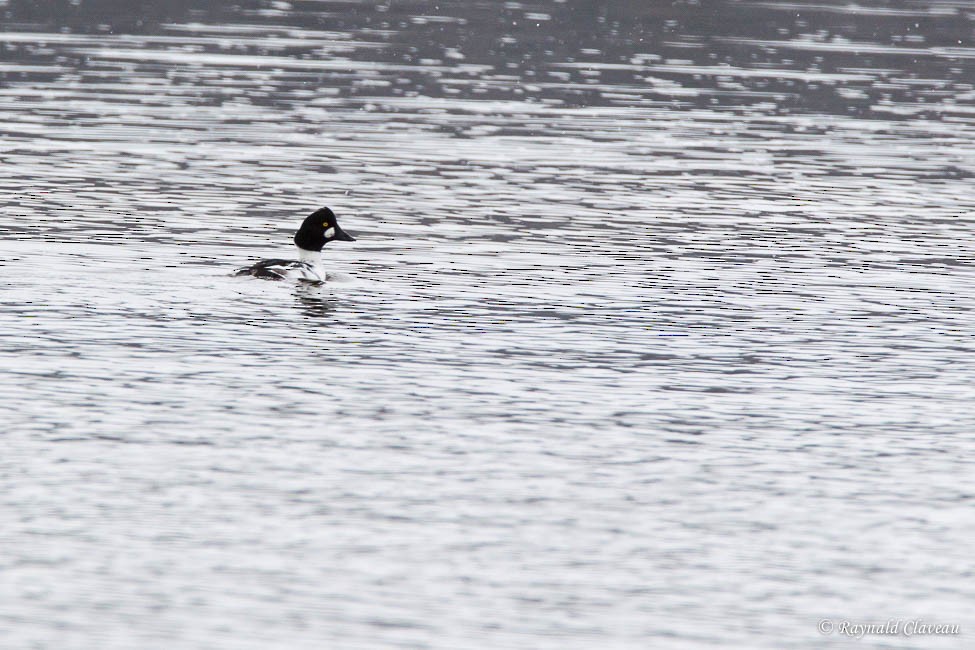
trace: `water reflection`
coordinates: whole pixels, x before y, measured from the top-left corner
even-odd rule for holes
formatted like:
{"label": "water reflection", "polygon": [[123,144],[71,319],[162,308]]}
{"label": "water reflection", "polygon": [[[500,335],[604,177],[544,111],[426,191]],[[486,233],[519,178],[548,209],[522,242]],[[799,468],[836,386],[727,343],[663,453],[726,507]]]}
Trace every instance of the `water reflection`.
{"label": "water reflection", "polygon": [[304,315],[316,318],[323,318],[332,315],[341,304],[340,300],[329,296],[328,283],[314,283],[304,282],[295,287],[294,293],[297,303]]}
{"label": "water reflection", "polygon": [[[576,1],[550,4],[543,9],[509,2],[500,13],[495,6],[439,1],[420,16],[412,4],[366,5],[324,2],[284,3],[272,9],[259,2],[225,6],[220,3],[84,3],[84,7],[57,3],[11,2],[5,13],[18,29],[2,34],[18,65],[3,72],[9,78],[43,78],[47,62],[52,73],[74,73],[87,85],[128,76],[131,66],[168,73],[166,86],[195,86],[219,106],[245,96],[252,102],[288,105],[317,97],[328,99],[435,96],[579,106],[612,105],[678,108],[773,104],[773,113],[810,111],[882,117],[894,105],[925,97],[925,109],[953,112],[958,104],[940,102],[968,84],[968,13],[952,3],[931,2],[909,9],[858,8],[845,5],[711,2],[705,7],[618,2],[596,3]],[[58,50],[45,49],[47,43],[60,43]],[[240,76],[259,77],[249,85]]]}

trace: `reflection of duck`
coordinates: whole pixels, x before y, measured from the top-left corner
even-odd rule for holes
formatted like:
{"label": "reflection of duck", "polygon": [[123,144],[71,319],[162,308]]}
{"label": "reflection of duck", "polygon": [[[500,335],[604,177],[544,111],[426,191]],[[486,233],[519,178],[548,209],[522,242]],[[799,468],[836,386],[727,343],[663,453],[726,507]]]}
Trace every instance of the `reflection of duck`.
{"label": "reflection of duck", "polygon": [[339,227],[334,213],[326,206],[306,217],[293,239],[299,253],[299,260],[270,259],[262,260],[251,266],[237,270],[233,275],[240,276],[247,275],[267,279],[291,279],[318,282],[324,282],[326,277],[321,260],[321,251],[325,244],[331,241],[354,241],[354,239]]}
{"label": "reflection of duck", "polygon": [[321,294],[321,290],[312,285],[306,285],[297,287],[295,294],[303,313],[308,316],[315,317],[322,317],[330,315],[338,307],[338,300],[324,298]]}

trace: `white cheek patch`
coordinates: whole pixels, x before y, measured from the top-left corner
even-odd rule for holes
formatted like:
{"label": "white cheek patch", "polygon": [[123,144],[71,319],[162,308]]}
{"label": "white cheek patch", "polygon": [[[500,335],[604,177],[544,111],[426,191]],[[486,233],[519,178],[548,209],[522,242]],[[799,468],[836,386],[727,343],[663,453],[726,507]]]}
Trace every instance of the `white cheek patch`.
{"label": "white cheek patch", "polygon": [[324,234],[326,238],[330,238],[334,236],[335,232],[335,228],[334,227],[330,227],[326,230],[325,230]]}

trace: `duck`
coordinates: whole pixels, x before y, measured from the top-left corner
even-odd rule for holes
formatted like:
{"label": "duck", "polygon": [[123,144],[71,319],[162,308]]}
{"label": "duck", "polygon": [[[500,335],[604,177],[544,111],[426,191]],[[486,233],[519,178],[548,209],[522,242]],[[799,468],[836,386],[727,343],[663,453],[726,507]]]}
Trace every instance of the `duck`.
{"label": "duck", "polygon": [[298,260],[275,259],[264,259],[250,266],[238,269],[234,272],[233,276],[250,276],[264,279],[279,280],[293,280],[309,282],[325,282],[326,276],[322,263],[321,252],[325,244],[334,241],[356,241],[339,226],[334,212],[329,207],[322,207],[305,218],[294,236],[294,242],[298,250]]}

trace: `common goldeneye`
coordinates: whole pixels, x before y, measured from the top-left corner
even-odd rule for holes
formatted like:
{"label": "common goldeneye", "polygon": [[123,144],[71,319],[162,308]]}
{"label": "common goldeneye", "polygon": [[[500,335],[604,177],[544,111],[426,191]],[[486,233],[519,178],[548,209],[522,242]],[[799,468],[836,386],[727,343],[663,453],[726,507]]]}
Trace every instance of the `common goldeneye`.
{"label": "common goldeneye", "polygon": [[331,241],[356,241],[338,226],[334,213],[328,207],[323,207],[305,218],[293,239],[299,253],[299,260],[270,259],[262,260],[251,266],[237,270],[233,275],[238,276],[248,275],[268,279],[291,279],[318,282],[324,282],[326,276],[321,260],[321,251],[325,244]]}

